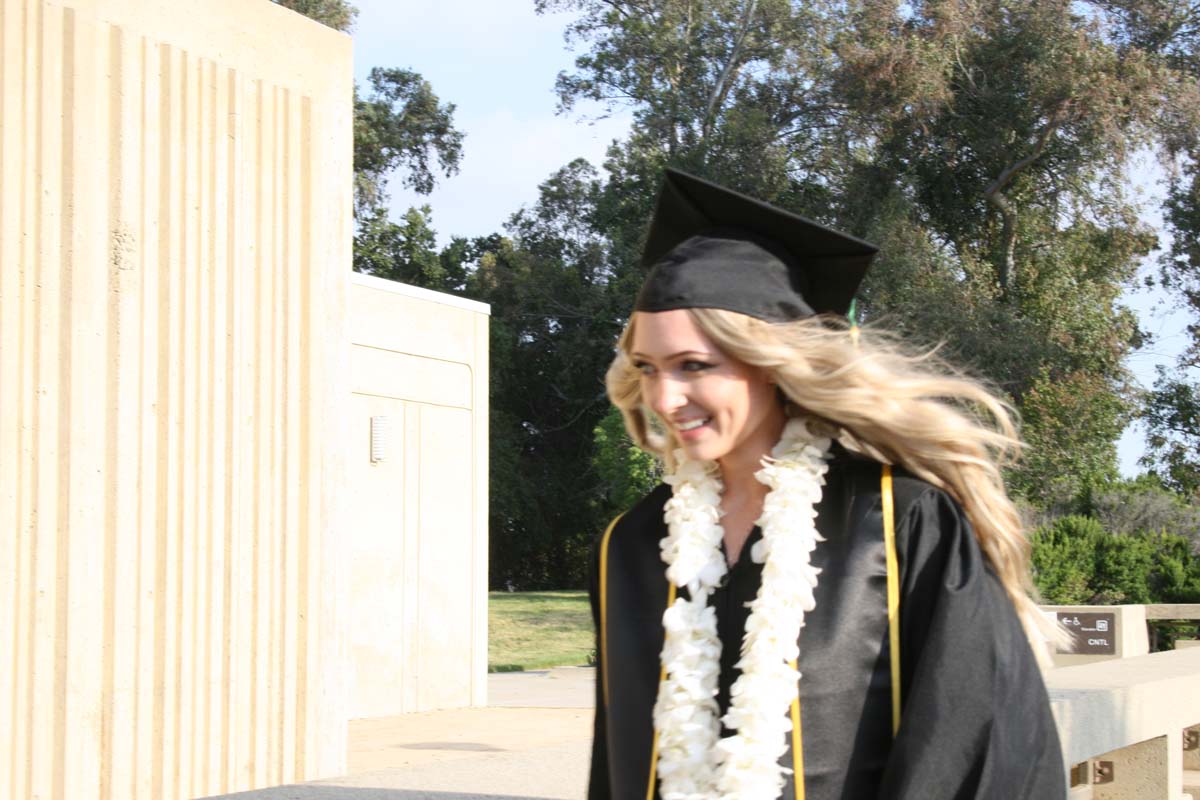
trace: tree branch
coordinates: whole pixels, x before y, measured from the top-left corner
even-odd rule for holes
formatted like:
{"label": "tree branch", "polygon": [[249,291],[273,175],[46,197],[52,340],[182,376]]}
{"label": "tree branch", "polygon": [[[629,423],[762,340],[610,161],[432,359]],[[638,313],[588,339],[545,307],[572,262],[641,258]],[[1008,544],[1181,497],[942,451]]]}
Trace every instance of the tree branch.
{"label": "tree branch", "polygon": [[1004,249],[1003,257],[998,269],[998,279],[1003,297],[1008,297],[1015,270],[1015,254],[1017,209],[1012,202],[1002,191],[1019,173],[1028,167],[1041,156],[1051,137],[1062,123],[1070,103],[1069,99],[1060,102],[1055,108],[1029,154],[1004,169],[1000,174],[984,191],[984,198],[999,210],[1003,221],[1002,238]]}
{"label": "tree branch", "polygon": [[956,37],[954,43],[954,56],[960,70],[964,76],[972,92],[978,94],[978,88],[975,81],[973,70],[965,65],[962,59],[961,39]]}
{"label": "tree branch", "polygon": [[1045,127],[1039,135],[1031,153],[1003,170],[999,176],[986,188],[984,194],[988,196],[1001,190],[1021,171],[1026,168],[1041,156],[1050,138],[1061,124],[1069,103],[1066,99],[1058,104],[1052,113]]}
{"label": "tree branch", "polygon": [[1186,28],[1200,12],[1200,2],[1193,5],[1177,17],[1167,22],[1159,35],[1154,37],[1150,41],[1151,49],[1156,52],[1160,52],[1167,47],[1178,34]]}
{"label": "tree branch", "polygon": [[630,13],[625,9],[622,6],[617,0],[602,0],[603,4],[610,6],[615,11],[624,19],[628,19],[630,17]]}
{"label": "tree branch", "polygon": [[726,84],[740,56],[757,4],[757,0],[750,0],[746,8],[740,32],[732,50],[713,88],[708,101],[702,127],[702,139],[707,138],[710,131],[717,106],[720,100],[724,97]]}

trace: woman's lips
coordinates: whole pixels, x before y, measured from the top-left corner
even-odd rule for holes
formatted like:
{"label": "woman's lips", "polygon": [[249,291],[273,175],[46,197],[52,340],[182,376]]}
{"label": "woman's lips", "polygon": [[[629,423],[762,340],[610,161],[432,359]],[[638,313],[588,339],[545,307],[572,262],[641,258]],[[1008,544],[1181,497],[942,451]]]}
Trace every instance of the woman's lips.
{"label": "woman's lips", "polygon": [[704,432],[709,426],[712,418],[699,418],[680,422],[676,422],[675,426],[677,434],[682,440],[692,440],[702,436]]}

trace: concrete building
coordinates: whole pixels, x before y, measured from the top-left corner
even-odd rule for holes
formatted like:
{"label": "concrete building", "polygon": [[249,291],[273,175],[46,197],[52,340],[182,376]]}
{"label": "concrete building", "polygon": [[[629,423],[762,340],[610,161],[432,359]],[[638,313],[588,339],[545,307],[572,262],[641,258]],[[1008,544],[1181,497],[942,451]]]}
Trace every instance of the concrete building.
{"label": "concrete building", "polygon": [[487,641],[487,485],[488,307],[484,304],[368,276],[353,275],[350,297],[351,378],[347,533],[350,585],[348,624],[350,655],[349,717],[360,719],[486,703]]}
{"label": "concrete building", "polygon": [[[0,798],[186,798],[337,775],[345,769],[347,722],[352,716],[483,702],[486,626],[486,309],[350,281],[352,60],[349,38],[265,0],[0,0],[0,653]],[[370,417],[390,417],[391,437],[370,461]]]}

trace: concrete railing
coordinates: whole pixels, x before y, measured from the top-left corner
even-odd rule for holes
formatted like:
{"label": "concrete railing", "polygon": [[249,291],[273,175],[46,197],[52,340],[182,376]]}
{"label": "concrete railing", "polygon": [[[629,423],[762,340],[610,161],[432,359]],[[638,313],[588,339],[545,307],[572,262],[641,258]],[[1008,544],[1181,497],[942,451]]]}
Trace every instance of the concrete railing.
{"label": "concrete railing", "polygon": [[[1157,650],[1159,646],[1160,627],[1164,624],[1169,626],[1174,622],[1187,621],[1192,624],[1200,619],[1200,604],[1151,604],[1144,606],[1151,649]],[[1192,638],[1175,639],[1174,648],[1179,649],[1200,645],[1200,641]]]}
{"label": "concrete railing", "polygon": [[1200,759],[1192,729],[1200,730],[1200,647],[1050,669],[1045,676],[1066,759],[1071,771],[1071,800],[1090,798],[1097,800],[1200,800],[1200,791],[1189,791],[1192,781],[1185,781],[1185,771],[1200,768]]}
{"label": "concrete railing", "polygon": [[1145,606],[1147,620],[1170,620],[1179,619],[1200,620],[1200,604],[1149,604]]}

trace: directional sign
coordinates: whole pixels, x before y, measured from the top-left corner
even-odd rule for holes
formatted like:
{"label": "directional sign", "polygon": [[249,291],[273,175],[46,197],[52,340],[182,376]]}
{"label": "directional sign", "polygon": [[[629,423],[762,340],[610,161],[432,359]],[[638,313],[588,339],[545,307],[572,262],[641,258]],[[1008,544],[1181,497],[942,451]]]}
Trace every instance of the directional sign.
{"label": "directional sign", "polygon": [[1075,645],[1069,649],[1059,649],[1059,653],[1070,653],[1088,655],[1116,655],[1116,635],[1115,612],[1065,612],[1057,612],[1058,621],[1071,632]]}

